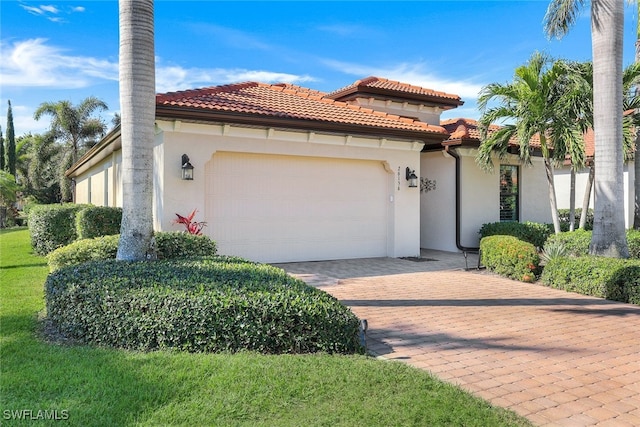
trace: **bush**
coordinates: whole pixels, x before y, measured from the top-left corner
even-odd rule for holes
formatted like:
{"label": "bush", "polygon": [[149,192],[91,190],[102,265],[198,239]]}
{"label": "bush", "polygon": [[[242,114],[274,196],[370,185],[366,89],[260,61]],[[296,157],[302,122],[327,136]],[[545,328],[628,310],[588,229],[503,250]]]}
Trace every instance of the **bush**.
{"label": "bush", "polygon": [[[585,256],[589,254],[589,248],[592,236],[592,231],[587,231],[580,229],[573,232],[564,232],[557,235],[551,235],[548,240],[548,242],[560,242],[567,248],[567,255],[575,256],[576,257]],[[626,233],[630,258],[635,259],[640,259],[640,230],[629,229]]]}
{"label": "bush", "polygon": [[570,256],[583,256],[588,254],[592,233],[591,231],[587,231],[582,229],[579,229],[572,232],[563,232],[556,235],[556,233],[548,237],[547,244],[560,244],[564,246],[567,252],[566,254]]}
{"label": "bush", "polygon": [[630,258],[636,259],[640,259],[640,230],[630,229],[626,232],[627,240]]}
{"label": "bush", "polygon": [[159,259],[177,258],[187,256],[214,256],[217,252],[216,242],[204,235],[195,235],[183,232],[173,231],[175,232],[159,232],[155,233],[156,243]]}
{"label": "bush", "polygon": [[205,351],[210,352],[250,350],[265,353],[359,353],[363,351],[359,339],[359,322],[356,316],[335,298],[290,276],[283,270],[272,266],[253,263],[236,258],[212,257],[208,258],[130,262],[98,261],[61,269],[49,275],[45,285],[47,318],[53,328],[64,337],[78,342],[140,350],[149,350],[170,348],[196,352]]}
{"label": "bush", "polygon": [[[569,231],[569,209],[559,209],[558,211],[561,229],[563,231]],[[586,221],[584,230],[592,230],[594,217],[593,214],[593,209],[588,209]],[[575,216],[574,229],[577,230],[579,225],[582,209],[577,207],[575,210]]]}
{"label": "bush", "polygon": [[[51,272],[67,266],[75,265],[90,261],[115,259],[120,235],[115,235],[79,240],[52,252],[48,256],[48,264]],[[212,256],[216,254],[216,243],[207,236],[198,236],[180,232],[157,232],[155,235],[158,259],[165,259],[196,256]]]}
{"label": "bush", "polygon": [[483,238],[480,243],[481,261],[486,268],[498,274],[517,280],[528,282],[534,281],[539,270],[539,256],[535,247],[530,243],[522,241],[512,236],[503,236],[497,235]]}
{"label": "bush", "polygon": [[40,255],[45,255],[58,248],[67,245],[75,240],[77,236],[75,222],[75,217],[78,212],[86,207],[86,205],[70,204],[65,204],[61,205],[38,205],[31,208],[29,212],[28,221],[31,237],[31,243],[35,252]]}
{"label": "bush", "polygon": [[529,222],[522,223],[514,222],[496,222],[483,224],[479,231],[481,238],[497,235],[507,235],[515,237],[520,240],[531,243],[538,248],[542,248],[547,239],[553,232],[553,226],[549,224],[544,224]]}
{"label": "bush", "polygon": [[552,260],[546,265],[540,281],[547,286],[572,292],[624,302],[629,302],[635,304],[640,304],[640,261],[588,256],[573,258],[557,258]]}
{"label": "bush", "polygon": [[88,206],[86,208],[78,212],[76,216],[76,233],[79,239],[88,239],[96,237],[112,235],[120,233],[120,228],[122,216],[122,209],[116,207]]}

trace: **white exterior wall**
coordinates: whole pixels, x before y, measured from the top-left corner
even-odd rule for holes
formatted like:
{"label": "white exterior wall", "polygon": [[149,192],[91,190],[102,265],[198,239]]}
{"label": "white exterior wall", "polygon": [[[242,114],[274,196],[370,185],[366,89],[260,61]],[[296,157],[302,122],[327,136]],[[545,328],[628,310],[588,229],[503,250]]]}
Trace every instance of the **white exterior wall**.
{"label": "white exterior wall", "polygon": [[420,201],[421,218],[420,237],[420,247],[425,248],[456,252],[457,248],[455,243],[456,221],[455,213],[456,209],[455,202],[456,191],[455,170],[455,159],[443,151],[421,153],[421,178],[435,181],[435,190],[421,192]]}
{"label": "white exterior wall", "polygon": [[[484,223],[499,222],[499,164],[520,165],[520,221],[551,222],[551,218],[546,179],[541,159],[533,158],[534,167],[526,167],[519,164],[517,156],[510,156],[505,160],[494,159],[494,173],[486,173],[476,163],[477,150],[469,148],[455,148],[460,157],[461,191],[460,222],[460,246],[473,248],[479,246],[479,230]],[[445,152],[422,153],[422,177],[436,181],[436,190],[421,193],[421,247],[449,251],[458,251],[456,243],[456,190],[455,159]]]}
{"label": "white exterior wall", "polygon": [[[405,178],[405,170],[408,166],[420,175],[420,151],[423,145],[419,142],[398,141],[373,138],[329,135],[310,132],[251,128],[226,125],[213,125],[162,121],[158,121],[159,134],[156,149],[157,158],[156,189],[156,229],[161,230],[181,230],[173,222],[176,213],[188,214],[194,209],[198,209],[195,219],[201,221],[207,217],[205,172],[210,168],[215,152],[246,153],[312,157],[317,158],[370,160],[380,162],[387,174],[387,193],[379,195],[388,201],[387,257],[419,256],[420,242],[420,196],[418,188],[408,188]],[[182,154],[187,154],[194,168],[194,181],[181,181],[180,161]],[[327,171],[327,185],[340,185],[340,182],[330,182],[331,172]],[[215,231],[206,227],[203,231],[211,236]],[[367,185],[362,185],[362,191],[368,191]],[[268,181],[269,175],[262,178]]]}
{"label": "white exterior wall", "polygon": [[[631,162],[624,165],[623,180],[621,184],[624,188],[625,210],[625,223],[627,229],[633,227],[634,207],[634,191],[633,187],[634,179],[634,170],[633,163]],[[570,170],[567,166],[555,169],[555,181],[558,206],[559,209],[569,209],[570,205]],[[583,169],[576,174],[575,195],[575,204],[576,208],[581,208],[586,189],[589,173],[588,169]],[[594,194],[592,190],[589,207],[594,208]],[[576,218],[576,223],[580,219]],[[596,166],[596,174],[597,172],[597,164]]]}
{"label": "white exterior wall", "polygon": [[[121,181],[120,176],[118,172],[120,164],[115,154],[102,161],[76,178],[75,195],[75,202],[81,204],[92,204],[96,206],[121,206]],[[118,196],[120,196],[119,204],[118,201]]]}
{"label": "white exterior wall", "polygon": [[373,98],[356,98],[355,100],[348,102],[352,104],[403,117],[411,117],[432,125],[440,126],[440,115],[444,109],[434,106],[427,106],[420,104],[405,102],[397,102],[389,100],[381,100]]}

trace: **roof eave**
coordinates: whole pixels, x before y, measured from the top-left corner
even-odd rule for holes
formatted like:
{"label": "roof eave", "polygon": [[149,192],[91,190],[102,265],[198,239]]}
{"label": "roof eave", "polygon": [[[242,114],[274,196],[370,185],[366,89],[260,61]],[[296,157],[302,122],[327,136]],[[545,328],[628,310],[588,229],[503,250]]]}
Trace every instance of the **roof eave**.
{"label": "roof eave", "polygon": [[331,133],[341,133],[386,138],[390,137],[421,141],[427,144],[440,143],[448,137],[446,133],[422,131],[416,130],[387,128],[364,125],[331,122],[327,121],[298,119],[285,117],[263,116],[254,114],[223,111],[194,109],[162,105],[156,105],[156,118],[174,120],[178,119],[185,120],[209,122],[230,123],[245,125],[288,129],[303,130],[325,131]]}

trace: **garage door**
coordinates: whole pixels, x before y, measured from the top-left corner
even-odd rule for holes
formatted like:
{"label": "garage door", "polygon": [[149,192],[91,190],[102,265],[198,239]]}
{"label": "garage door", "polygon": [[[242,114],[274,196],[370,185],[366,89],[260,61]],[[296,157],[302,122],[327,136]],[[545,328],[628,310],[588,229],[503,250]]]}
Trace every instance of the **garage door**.
{"label": "garage door", "polygon": [[381,162],[307,157],[217,152],[206,166],[206,230],[218,243],[219,253],[240,256],[260,262],[280,262],[387,256],[387,241],[388,175]]}

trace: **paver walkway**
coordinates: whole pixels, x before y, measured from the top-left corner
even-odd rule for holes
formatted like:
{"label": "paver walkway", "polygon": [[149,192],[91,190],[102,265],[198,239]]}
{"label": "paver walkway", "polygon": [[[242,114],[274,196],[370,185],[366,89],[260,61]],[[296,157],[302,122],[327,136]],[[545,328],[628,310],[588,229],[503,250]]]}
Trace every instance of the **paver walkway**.
{"label": "paver walkway", "polygon": [[[280,264],[287,271],[339,298],[360,318],[368,320],[368,347],[371,352],[389,359],[399,360],[430,371],[440,378],[458,385],[498,406],[509,408],[541,426],[640,426],[640,307],[613,302],[505,279],[486,272],[464,271],[465,261],[461,254],[427,251],[421,256],[437,260],[420,262],[388,258]],[[471,267],[477,262],[477,255],[468,261]]]}

